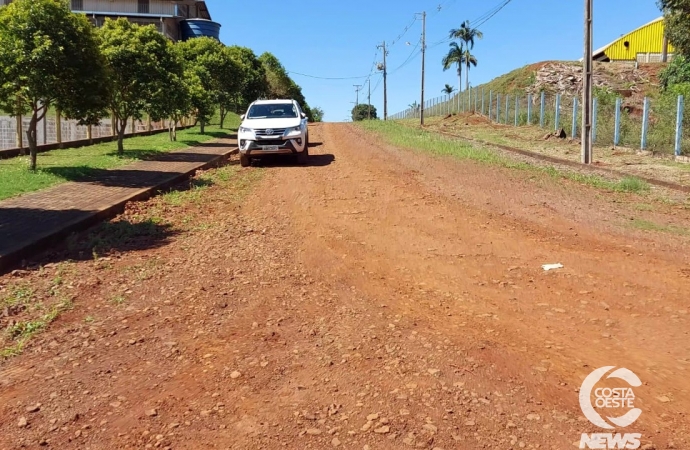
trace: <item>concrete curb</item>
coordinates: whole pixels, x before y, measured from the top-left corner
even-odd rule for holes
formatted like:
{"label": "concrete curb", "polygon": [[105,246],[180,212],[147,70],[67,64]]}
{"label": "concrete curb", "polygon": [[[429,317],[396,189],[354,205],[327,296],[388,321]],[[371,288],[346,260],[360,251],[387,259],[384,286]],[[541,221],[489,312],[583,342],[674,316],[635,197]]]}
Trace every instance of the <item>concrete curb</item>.
{"label": "concrete curb", "polygon": [[192,169],[182,173],[171,173],[170,177],[158,184],[144,188],[114,200],[108,205],[96,210],[85,212],[84,216],[64,223],[59,229],[55,229],[39,236],[30,243],[17,246],[4,254],[0,255],[0,275],[8,272],[14,268],[22,265],[26,259],[51,247],[71,234],[88,228],[96,224],[122,213],[129,202],[145,200],[191,177],[198,171],[220,166],[230,158],[230,156],[238,153],[238,149],[234,148],[216,156],[208,162],[202,163]]}

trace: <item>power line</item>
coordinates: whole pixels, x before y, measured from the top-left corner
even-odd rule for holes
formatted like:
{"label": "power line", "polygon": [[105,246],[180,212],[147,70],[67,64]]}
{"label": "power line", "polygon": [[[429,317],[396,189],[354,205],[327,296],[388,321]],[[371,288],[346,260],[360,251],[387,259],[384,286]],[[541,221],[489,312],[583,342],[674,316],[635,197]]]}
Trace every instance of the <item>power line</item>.
{"label": "power line", "polygon": [[292,71],[286,71],[288,75],[289,74],[293,74],[307,77],[316,79],[331,80],[347,80],[360,79],[364,79],[370,76],[370,75],[357,76],[351,77],[324,77],[306,74],[301,73]]}
{"label": "power line", "polygon": [[[484,25],[508,5],[512,0],[502,0],[502,2],[500,3],[470,22],[470,24],[472,27],[477,29]],[[429,48],[433,48],[445,43],[452,41],[453,39],[449,37],[440,40],[430,45]]]}
{"label": "power line", "polygon": [[416,56],[421,53],[421,51],[417,51],[419,48],[421,44],[421,39],[414,48],[406,60],[398,67],[389,73],[389,75],[394,73],[401,69],[411,62],[412,61],[413,61]]}

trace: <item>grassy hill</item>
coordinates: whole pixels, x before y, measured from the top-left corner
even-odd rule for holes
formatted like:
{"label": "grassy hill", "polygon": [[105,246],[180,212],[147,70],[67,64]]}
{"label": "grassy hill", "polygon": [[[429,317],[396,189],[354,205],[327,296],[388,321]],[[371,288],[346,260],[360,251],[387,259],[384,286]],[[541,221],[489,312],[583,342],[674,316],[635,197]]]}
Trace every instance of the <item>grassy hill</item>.
{"label": "grassy hill", "polygon": [[[537,94],[543,91],[568,95],[579,95],[582,82],[582,64],[575,61],[545,61],[520,68],[498,77],[491,81],[477,87],[488,92],[489,90],[504,94],[527,93]],[[659,72],[665,66],[661,64],[641,64],[636,68],[633,63],[595,63],[594,81],[595,89],[615,93],[633,101],[640,99],[645,96],[656,97],[659,93]]]}

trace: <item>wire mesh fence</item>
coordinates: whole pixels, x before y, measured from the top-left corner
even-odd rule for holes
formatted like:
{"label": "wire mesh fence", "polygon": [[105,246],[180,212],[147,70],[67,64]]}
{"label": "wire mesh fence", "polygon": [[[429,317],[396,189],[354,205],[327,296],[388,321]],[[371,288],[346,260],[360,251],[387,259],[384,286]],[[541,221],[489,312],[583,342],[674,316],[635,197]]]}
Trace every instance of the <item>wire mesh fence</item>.
{"label": "wire mesh fence", "polygon": [[[690,112],[687,108],[684,96],[668,93],[652,98],[637,99],[621,97],[610,91],[599,91],[595,96],[593,106],[593,137],[595,145],[624,147],[678,155],[690,155]],[[509,93],[495,92],[480,88],[475,88],[454,95],[438,97],[425,101],[423,111],[425,117],[435,117],[456,114],[480,114],[493,123],[516,127],[537,126],[572,139],[579,139],[582,131],[582,98],[573,94],[543,92],[537,93],[515,92]],[[415,103],[405,110],[391,116],[391,120],[419,119],[422,112],[421,106]]]}
{"label": "wire mesh fence", "polygon": [[[61,143],[68,143],[72,141],[84,140],[89,138],[89,127],[80,125],[76,120],[60,120],[60,135],[58,135],[57,128],[58,121],[56,117],[47,116],[37,124],[37,145]],[[29,129],[30,119],[22,117],[20,130],[18,134],[18,122],[16,117],[0,116],[0,150],[29,147],[25,133]],[[128,120],[125,134],[166,129],[168,125],[164,122],[151,122],[150,129],[148,122]],[[91,138],[95,139],[103,137],[114,136],[111,118],[103,118],[99,125],[91,126]]]}

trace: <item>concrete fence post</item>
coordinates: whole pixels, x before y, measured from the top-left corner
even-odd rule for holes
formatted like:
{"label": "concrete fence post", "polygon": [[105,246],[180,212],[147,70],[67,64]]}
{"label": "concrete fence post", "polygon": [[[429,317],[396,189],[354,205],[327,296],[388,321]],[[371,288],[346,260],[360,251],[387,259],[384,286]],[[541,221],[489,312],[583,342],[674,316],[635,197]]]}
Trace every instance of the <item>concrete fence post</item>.
{"label": "concrete fence post", "polygon": [[21,114],[20,114],[16,116],[16,134],[15,139],[16,147],[21,149],[22,147],[23,149],[23,131],[22,118]]}
{"label": "concrete fence post", "polygon": [[515,104],[515,124],[516,128],[518,126],[519,114],[519,102],[520,96],[518,95],[516,95]]}
{"label": "concrete fence post", "polygon": [[621,97],[616,99],[615,114],[614,137],[614,146],[618,146],[620,143],[621,120],[622,108],[622,101]]}
{"label": "concrete fence post", "polygon": [[532,109],[532,94],[528,94],[527,99],[527,126],[531,125]]}
{"label": "concrete fence post", "polygon": [[559,130],[560,122],[560,111],[561,97],[560,93],[556,95],[556,101],[555,122],[555,130],[557,131]]}
{"label": "concrete fence post", "polygon": [[576,96],[573,100],[573,113],[572,126],[572,130],[571,134],[573,141],[576,137],[577,135],[577,126],[578,104],[578,99]]}
{"label": "concrete fence post", "polygon": [[496,118],[496,123],[500,123],[500,108],[501,98],[500,93],[497,93],[496,96],[496,115],[495,120]]}
{"label": "concrete fence post", "polygon": [[488,114],[488,118],[490,122],[492,119],[492,115],[493,97],[493,92],[494,91],[490,90],[489,95]]}
{"label": "concrete fence post", "polygon": [[642,128],[641,147],[642,150],[646,150],[647,146],[647,141],[649,122],[649,115],[650,105],[649,98],[645,97],[644,101],[643,118]]}
{"label": "concrete fence post", "polygon": [[60,149],[61,147],[62,149],[62,135],[61,112],[58,108],[56,111],[56,141]]}
{"label": "concrete fence post", "polygon": [[677,103],[676,133],[675,140],[675,155],[679,157],[682,153],[682,136],[683,130],[684,108],[684,95],[679,95]]}
{"label": "concrete fence post", "polygon": [[508,124],[509,116],[510,96],[508,95],[506,95],[505,104],[505,116],[504,118],[506,126]]}
{"label": "concrete fence post", "polygon": [[540,127],[544,129],[545,123],[545,92],[543,91],[541,92],[540,115]]}

